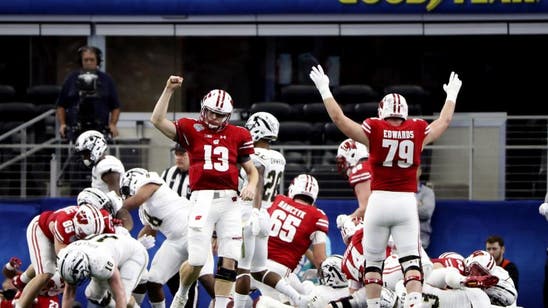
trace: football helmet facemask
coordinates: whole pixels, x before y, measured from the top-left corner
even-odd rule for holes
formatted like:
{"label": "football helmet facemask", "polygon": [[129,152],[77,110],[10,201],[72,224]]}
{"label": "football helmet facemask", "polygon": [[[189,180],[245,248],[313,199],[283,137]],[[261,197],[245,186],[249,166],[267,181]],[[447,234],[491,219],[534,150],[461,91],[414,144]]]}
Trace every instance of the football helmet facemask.
{"label": "football helmet facemask", "polygon": [[57,267],[62,279],[67,283],[73,285],[80,285],[90,277],[90,268],[88,256],[84,252],[79,250],[72,247],[68,247],[61,249],[57,258]]}
{"label": "football helmet facemask", "polygon": [[251,115],[244,126],[250,131],[253,141],[256,142],[262,139],[265,139],[269,141],[274,141],[277,139],[280,125],[279,122],[275,116],[267,112],[258,112]]}
{"label": "football helmet facemask", "polygon": [[104,155],[108,148],[107,142],[103,134],[97,131],[93,130],[88,130],[79,135],[75,143],[75,153],[82,155],[83,162],[87,167],[91,167],[95,165],[99,160]]}
{"label": "football helmet facemask", "polygon": [[[208,129],[219,131],[223,129],[229,122],[233,108],[233,101],[231,97],[228,92],[218,89],[214,89],[207,93],[202,99],[201,103],[201,107],[200,120],[207,125]],[[222,121],[218,124],[209,122],[207,112],[209,111],[215,113],[219,117],[223,117]]]}
{"label": "football helmet facemask", "polygon": [[339,145],[336,158],[337,166],[339,172],[346,175],[349,169],[353,167],[358,163],[360,159],[368,158],[369,154],[368,150],[366,146],[349,138],[345,140]]}
{"label": "football helmet facemask", "polygon": [[321,284],[335,288],[343,288],[349,286],[345,275],[342,271],[341,265],[343,258],[341,255],[332,255],[325,259],[321,264],[319,272],[319,280]]}

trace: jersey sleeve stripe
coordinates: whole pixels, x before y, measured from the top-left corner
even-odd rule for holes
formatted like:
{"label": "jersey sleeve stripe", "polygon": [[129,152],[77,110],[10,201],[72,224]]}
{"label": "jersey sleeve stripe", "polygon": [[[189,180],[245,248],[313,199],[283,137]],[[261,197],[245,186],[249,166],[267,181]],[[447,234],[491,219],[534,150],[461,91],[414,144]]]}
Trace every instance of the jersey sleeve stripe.
{"label": "jersey sleeve stripe", "polygon": [[371,128],[367,123],[363,122],[361,126],[364,131],[369,134],[371,133]]}
{"label": "jersey sleeve stripe", "polygon": [[366,174],[365,174],[354,176],[350,178],[350,183],[354,183],[362,181],[365,181],[371,179],[371,175],[368,173]]}

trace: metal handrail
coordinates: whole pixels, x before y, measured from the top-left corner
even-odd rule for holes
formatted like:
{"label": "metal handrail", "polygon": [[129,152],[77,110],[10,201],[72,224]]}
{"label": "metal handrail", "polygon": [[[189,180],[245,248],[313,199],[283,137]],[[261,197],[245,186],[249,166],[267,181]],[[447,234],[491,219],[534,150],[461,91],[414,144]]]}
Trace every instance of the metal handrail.
{"label": "metal handrail", "polygon": [[15,133],[35,124],[36,123],[55,113],[55,109],[51,109],[40,115],[20,125],[1,135],[0,136],[0,141],[1,141],[7,138]]}
{"label": "metal handrail", "polygon": [[[43,149],[48,148],[48,146],[60,140],[57,138],[52,138],[37,146],[33,147],[29,150],[20,154],[17,156],[1,164],[0,165],[0,171],[9,166],[21,160],[26,158],[35,153]],[[28,147],[28,144],[24,146]]]}

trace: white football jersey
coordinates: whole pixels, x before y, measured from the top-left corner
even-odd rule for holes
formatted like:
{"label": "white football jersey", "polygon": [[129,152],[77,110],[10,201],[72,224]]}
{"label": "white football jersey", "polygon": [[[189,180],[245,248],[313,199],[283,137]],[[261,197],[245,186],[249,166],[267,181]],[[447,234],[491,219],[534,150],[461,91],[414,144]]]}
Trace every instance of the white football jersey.
{"label": "white football jersey", "polygon": [[[422,294],[423,300],[422,307],[445,307],[450,308],[473,307],[490,307],[489,298],[482,289],[476,288],[450,289],[441,289],[425,284],[423,285]],[[405,300],[406,292],[405,288],[403,285],[403,279],[396,284],[396,294],[397,294],[401,305],[403,306]]]}
{"label": "white football jersey", "polygon": [[91,277],[100,280],[107,280],[113,275],[114,267],[119,267],[132,258],[134,254],[139,254],[144,248],[136,239],[126,236],[114,234],[100,234],[89,238],[71,243],[69,246],[73,246],[83,250],[88,255],[90,267]]}
{"label": "white football jersey", "polygon": [[517,297],[517,291],[514,285],[513,281],[506,270],[499,266],[495,266],[491,271],[491,274],[499,278],[497,285],[484,289],[485,293],[489,296],[492,304],[498,306],[509,306],[515,304]]}
{"label": "white football jersey", "polygon": [[161,185],[148,200],[143,203],[139,209],[139,215],[145,224],[150,225],[153,229],[158,230],[164,234],[169,239],[176,239],[185,236],[187,227],[188,216],[190,208],[190,201],[185,198],[181,197],[173,190],[154,172],[151,172],[152,177],[145,182],[139,183],[141,186],[150,183],[161,183]]}
{"label": "white football jersey", "polygon": [[[255,166],[264,166],[264,189],[262,205],[263,208],[268,208],[278,193],[279,186],[281,182],[285,168],[286,161],[282,154],[275,150],[255,147],[255,154],[250,155]],[[242,167],[240,171],[240,180],[241,178],[239,189],[241,190],[247,182],[247,175]]]}
{"label": "white football jersey", "polygon": [[102,175],[108,172],[118,172],[121,178],[124,175],[125,171],[124,167],[120,160],[115,157],[110,155],[107,155],[97,163],[92,169],[92,181],[91,186],[100,190],[108,194],[109,190],[108,185],[102,179]]}

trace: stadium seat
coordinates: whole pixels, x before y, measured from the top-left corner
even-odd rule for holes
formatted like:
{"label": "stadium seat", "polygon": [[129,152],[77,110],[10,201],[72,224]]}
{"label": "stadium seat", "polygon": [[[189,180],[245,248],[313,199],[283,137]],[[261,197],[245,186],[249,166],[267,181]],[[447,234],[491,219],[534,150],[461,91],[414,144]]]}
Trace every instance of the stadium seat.
{"label": "stadium seat", "polygon": [[338,103],[344,105],[349,104],[353,104],[370,101],[380,100],[379,95],[371,86],[363,84],[354,84],[350,85],[343,85],[338,87],[333,90],[333,94]]}
{"label": "stadium seat", "polygon": [[319,184],[319,198],[335,198],[339,199],[350,198],[354,198],[354,194],[347,180],[343,176],[338,173],[336,165],[334,164],[329,165],[325,164],[321,164],[312,166],[309,173],[317,179]]}
{"label": "stadium seat", "polygon": [[313,125],[307,122],[291,121],[281,121],[279,131],[278,142],[285,144],[289,142],[294,141],[305,144],[311,144],[311,141],[309,137],[313,130]]}
{"label": "stadium seat", "polygon": [[408,105],[419,105],[423,104],[428,97],[428,92],[424,90],[422,86],[418,85],[406,84],[400,84],[398,85],[394,85],[388,86],[384,88],[384,95],[391,93],[397,93],[405,97]]}
{"label": "stadium seat", "polygon": [[286,102],[290,104],[304,104],[316,102],[321,102],[321,97],[318,91],[314,85],[289,85],[284,87],[280,91],[280,96],[281,101]]}
{"label": "stadium seat", "polygon": [[9,85],[0,85],[0,103],[6,102],[10,102],[14,100],[16,92],[13,86]]}
{"label": "stadium seat", "polygon": [[371,117],[375,117],[378,116],[378,109],[379,103],[377,102],[367,102],[363,103],[355,104],[354,108],[354,112],[356,117],[360,123],[367,118]]}
{"label": "stadium seat", "polygon": [[303,120],[310,122],[326,122],[331,121],[331,120],[323,102],[321,103],[308,103],[303,106]]}
{"label": "stadium seat", "polygon": [[257,102],[252,105],[249,110],[249,116],[257,112],[268,112],[274,115],[280,122],[290,120],[292,119],[292,109],[290,105],[284,102],[276,102]]}
{"label": "stadium seat", "polygon": [[61,90],[61,86],[57,85],[35,85],[37,86],[32,86],[27,89],[26,96],[26,100],[36,105],[55,105],[57,101],[59,94]]}
{"label": "stadium seat", "polygon": [[339,144],[344,140],[348,138],[338,129],[334,123],[330,122],[329,123],[325,123],[323,127],[324,135],[324,143],[327,144],[335,144],[337,145]]}

